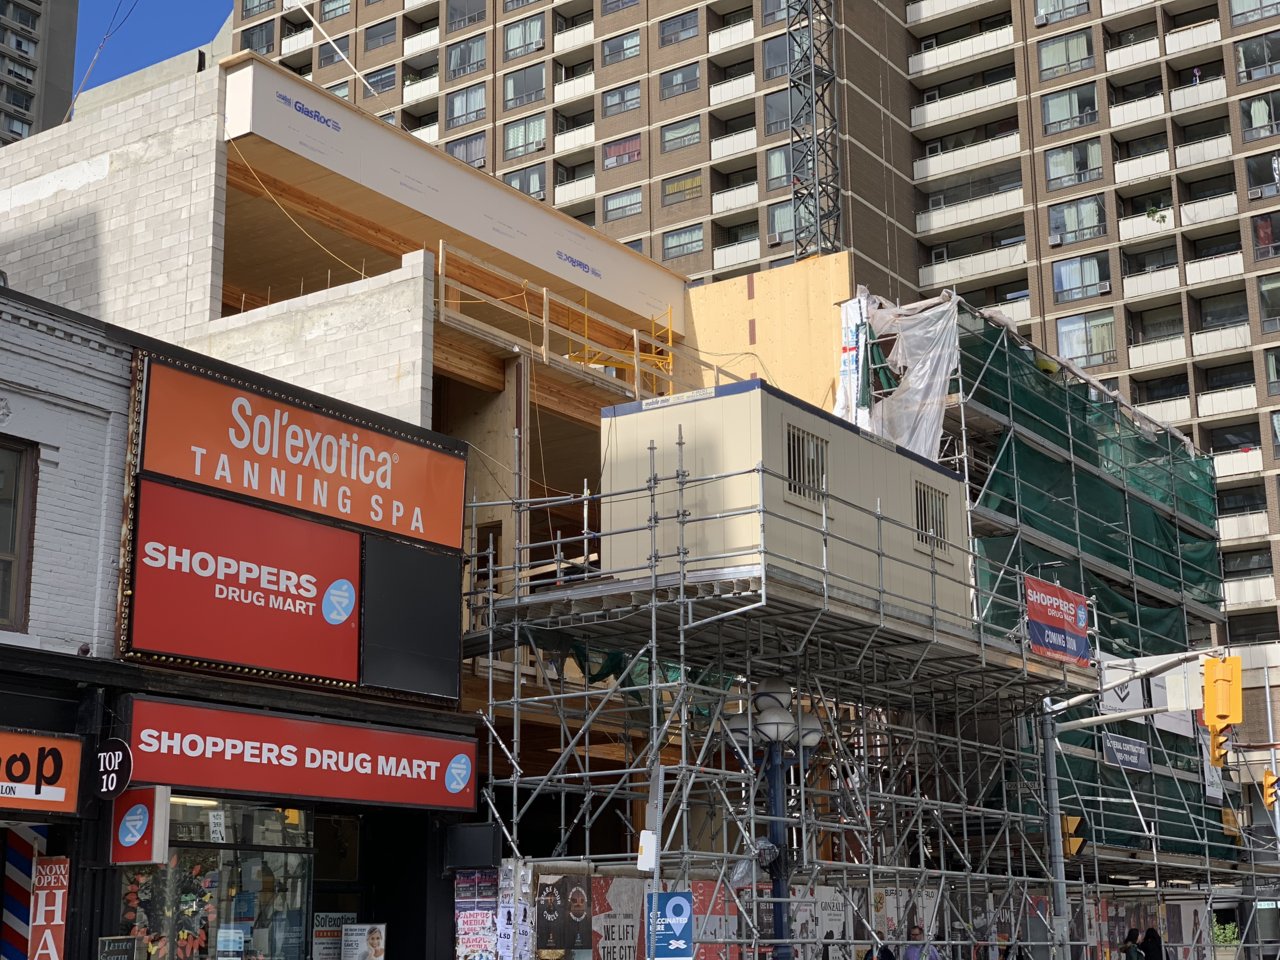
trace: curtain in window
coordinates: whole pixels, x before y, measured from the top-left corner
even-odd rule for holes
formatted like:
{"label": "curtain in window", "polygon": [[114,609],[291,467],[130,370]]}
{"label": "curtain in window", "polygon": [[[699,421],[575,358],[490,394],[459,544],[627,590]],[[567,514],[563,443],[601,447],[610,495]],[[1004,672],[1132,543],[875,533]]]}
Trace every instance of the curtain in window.
{"label": "curtain in window", "polygon": [[1041,43],[1039,47],[1040,68],[1042,72],[1056,74],[1065,72],[1069,65],[1078,63],[1092,55],[1091,35],[1085,31],[1066,36],[1047,43]]}
{"label": "curtain in window", "polygon": [[508,24],[505,28],[505,51],[509,54],[518,50],[532,50],[540,42],[544,40],[544,19],[542,15]]}
{"label": "curtain in window", "polygon": [[546,123],[545,116],[538,116],[527,120],[507,125],[504,131],[504,148],[508,156],[516,156],[527,151],[527,148],[537,141],[544,141],[546,137]]}
{"label": "curtain in window", "polygon": [[773,234],[778,234],[785,240],[794,236],[794,211],[791,202],[772,205],[768,210],[768,233]]}
{"label": "curtain in window", "polygon": [[604,197],[604,214],[606,220],[614,219],[628,215],[636,211],[641,202],[641,192],[639,188]]}
{"label": "curtain in window", "polygon": [[483,110],[484,104],[484,90],[483,85],[477,85],[454,93],[449,96],[447,103],[447,113],[449,125],[455,125],[479,118],[471,115]]}
{"label": "curtain in window", "polygon": [[771,184],[781,180],[789,179],[790,174],[789,163],[790,152],[789,147],[770,151],[766,158],[766,169],[767,181]]}
{"label": "curtain in window", "polygon": [[1053,267],[1055,291],[1062,292],[1091,286],[1101,281],[1100,265],[1102,261],[1097,258],[1089,257],[1056,262]]}
{"label": "curtain in window", "polygon": [[615,142],[603,146],[603,165],[606,169],[626,163],[638,158],[640,150],[640,139],[638,135]]}
{"label": "curtain in window", "polygon": [[543,63],[504,75],[504,102],[509,106],[530,102],[540,97],[545,89]]}
{"label": "curtain in window", "polygon": [[678,200],[690,199],[701,194],[701,172],[696,172],[666,181],[663,185],[664,199],[668,199],[673,201]]}
{"label": "curtain in window", "polygon": [[664,235],[663,242],[664,254],[673,255],[683,255],[689,253],[696,252],[702,248],[702,225],[695,225],[683,229],[672,231]]}
{"label": "curtain in window", "polygon": [[473,64],[477,66],[484,63],[484,43],[482,37],[477,37],[450,47],[448,51],[448,69],[450,76],[454,76],[471,71]]}
{"label": "curtain in window", "polygon": [[662,141],[665,148],[670,149],[697,143],[700,139],[700,117],[695,116],[691,118],[671,124],[662,129]]}

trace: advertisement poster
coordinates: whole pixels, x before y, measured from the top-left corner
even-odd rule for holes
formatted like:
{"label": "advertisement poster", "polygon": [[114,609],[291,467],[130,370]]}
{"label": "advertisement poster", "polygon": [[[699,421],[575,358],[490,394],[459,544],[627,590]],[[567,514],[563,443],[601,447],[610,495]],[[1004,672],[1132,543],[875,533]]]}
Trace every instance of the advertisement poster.
{"label": "advertisement poster", "polygon": [[1027,611],[1028,637],[1031,651],[1039,656],[1087,667],[1092,655],[1088,636],[1089,616],[1087,597],[1030,576],[1024,576],[1024,593]]}
{"label": "advertisement poster", "polygon": [[646,911],[652,939],[652,960],[694,960],[693,896],[690,891],[673,891],[665,893],[650,893],[646,895]]}
{"label": "advertisement poster", "polygon": [[75,813],[77,809],[82,745],[78,739],[39,734],[30,734],[0,731],[0,757],[9,758],[0,773],[0,811],[10,809],[63,813]]}
{"label": "advertisement poster", "polygon": [[592,923],[591,878],[585,875],[568,875],[563,878],[565,894],[565,944],[571,955],[573,960],[591,960],[592,944]]}
{"label": "advertisement poster", "polygon": [[507,858],[502,863],[499,873],[497,932],[497,960],[532,960],[534,948],[534,908],[532,867]]}
{"label": "advertisement poster", "polygon": [[592,960],[644,960],[644,940],[643,903],[647,882],[639,879],[604,877],[593,877],[592,882]]}
{"label": "advertisement poster", "polygon": [[538,877],[536,909],[536,947],[538,951],[562,951],[566,949],[565,917],[565,890],[562,876],[545,874]]}
{"label": "advertisement poster", "polygon": [[386,924],[347,924],[342,927],[341,946],[341,960],[386,960]]}
{"label": "advertisement poster", "polygon": [[936,890],[924,890],[916,891],[905,889],[886,888],[876,890],[873,901],[873,915],[876,928],[890,943],[905,942],[910,926],[918,924],[927,930],[935,930],[938,910],[938,896]]}
{"label": "advertisement poster", "polygon": [[42,960],[63,960],[70,876],[70,859],[65,857],[40,857],[35,862],[32,879],[29,937],[30,956]]}
{"label": "advertisement poster", "polygon": [[500,908],[499,895],[500,887],[498,870],[485,869],[481,870],[460,870],[455,873],[454,908],[455,930],[455,951],[457,960],[495,960],[498,948],[498,920]]}
{"label": "advertisement poster", "polygon": [[1151,772],[1151,762],[1148,744],[1143,741],[1114,734],[1104,729],[1101,736],[1103,749],[1103,759],[1106,764],[1142,772]]}
{"label": "advertisement poster", "polygon": [[696,880],[691,883],[696,943],[695,960],[738,960],[738,948],[715,942],[731,939],[737,924],[737,907],[729,896],[724,884],[706,880]]}
{"label": "advertisement poster", "polygon": [[315,912],[312,916],[312,960],[342,960],[342,931],[344,926],[356,924],[357,916],[354,912]]}

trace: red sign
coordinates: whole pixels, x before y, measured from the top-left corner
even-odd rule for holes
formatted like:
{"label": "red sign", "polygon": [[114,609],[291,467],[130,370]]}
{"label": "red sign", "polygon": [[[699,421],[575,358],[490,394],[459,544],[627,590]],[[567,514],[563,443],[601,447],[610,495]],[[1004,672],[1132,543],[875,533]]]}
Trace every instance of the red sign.
{"label": "red sign", "polygon": [[133,788],[123,792],[113,800],[111,851],[111,863],[116,864],[150,864],[167,862],[168,856],[169,816],[169,787],[162,786]]}
{"label": "red sign", "polygon": [[0,813],[7,809],[14,809],[73,814],[77,812],[82,745],[79,739],[42,733],[28,734],[0,730]]}
{"label": "red sign", "polygon": [[1089,638],[1089,618],[1088,599],[1080,594],[1030,576],[1024,576],[1024,585],[1030,648],[1034,653],[1049,659],[1087,666],[1092,656]]}
{"label": "red sign", "polygon": [[456,549],[461,547],[465,460],[461,455],[351,423],[246,388],[153,362],[148,365],[143,457],[143,470]]}
{"label": "red sign", "polygon": [[475,740],[451,739],[424,734],[296,718],[284,715],[197,706],[138,698],[134,699],[130,743],[133,752],[135,780],[211,790],[439,808],[475,809]]}
{"label": "red sign", "polygon": [[136,650],[356,682],[359,674],[360,537],[356,533],[145,480],[140,485],[131,621],[131,647]]}
{"label": "red sign", "polygon": [[37,858],[33,872],[30,923],[28,947],[31,960],[60,960],[63,956],[70,877],[70,859],[63,857]]}

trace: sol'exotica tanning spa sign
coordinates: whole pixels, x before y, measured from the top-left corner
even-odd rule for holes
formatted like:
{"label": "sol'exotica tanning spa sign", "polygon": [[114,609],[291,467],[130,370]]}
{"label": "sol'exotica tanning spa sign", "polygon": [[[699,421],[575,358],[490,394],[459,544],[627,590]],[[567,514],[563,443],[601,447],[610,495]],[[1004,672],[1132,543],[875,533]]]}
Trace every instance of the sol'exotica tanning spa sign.
{"label": "sol'exotica tanning spa sign", "polygon": [[464,464],[461,458],[369,428],[364,428],[258,392],[153,362],[148,366],[142,470],[457,550],[461,546]]}

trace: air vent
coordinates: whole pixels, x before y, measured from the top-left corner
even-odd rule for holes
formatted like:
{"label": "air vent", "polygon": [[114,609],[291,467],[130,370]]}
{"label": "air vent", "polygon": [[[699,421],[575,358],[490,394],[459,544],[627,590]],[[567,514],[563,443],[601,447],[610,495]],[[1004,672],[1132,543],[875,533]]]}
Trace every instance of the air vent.
{"label": "air vent", "polygon": [[1034,25],[1037,27],[1042,27],[1047,25],[1048,19],[1047,15],[1041,14],[1034,17]]}
{"label": "air vent", "polygon": [[1111,291],[1111,284],[1107,281],[1102,281],[1097,284],[1097,289],[1099,294],[1109,294]]}
{"label": "air vent", "polygon": [[1048,245],[1051,247],[1057,247],[1062,245],[1062,235],[1055,233],[1053,234],[1049,234],[1048,239]]}
{"label": "air vent", "polygon": [[1252,188],[1248,190],[1247,196],[1249,200],[1257,200],[1262,198],[1263,194],[1263,188]]}
{"label": "air vent", "polygon": [[533,199],[541,201],[545,199],[546,196],[545,191],[540,190],[532,193],[530,195]]}

